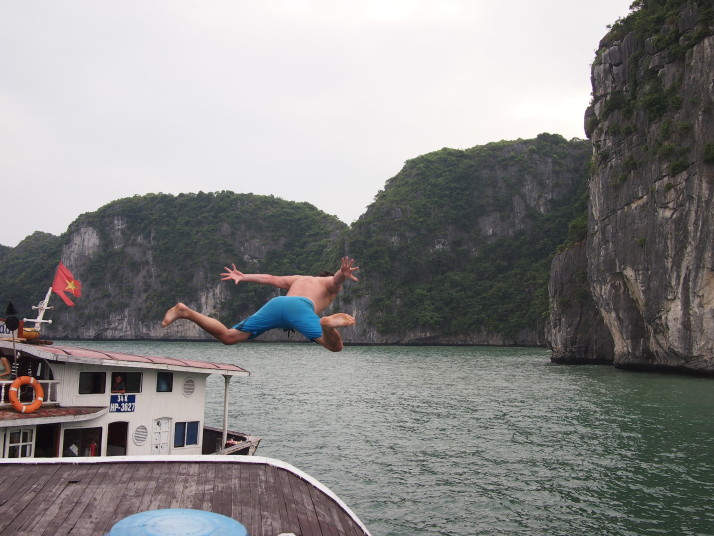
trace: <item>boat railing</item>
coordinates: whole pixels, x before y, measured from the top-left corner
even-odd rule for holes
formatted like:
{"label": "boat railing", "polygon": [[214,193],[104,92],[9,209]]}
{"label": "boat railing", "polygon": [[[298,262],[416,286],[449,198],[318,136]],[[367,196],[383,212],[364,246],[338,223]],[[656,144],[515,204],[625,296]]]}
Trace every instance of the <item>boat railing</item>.
{"label": "boat railing", "polygon": [[[42,387],[44,394],[44,399],[43,404],[58,404],[58,394],[60,381],[56,380],[39,380],[39,383]],[[9,396],[9,390],[14,380],[8,380],[6,381],[0,381],[0,407],[10,406]],[[28,386],[23,392],[20,397],[20,400],[24,403],[28,403],[34,401],[34,390]],[[26,396],[28,400],[24,400]]]}

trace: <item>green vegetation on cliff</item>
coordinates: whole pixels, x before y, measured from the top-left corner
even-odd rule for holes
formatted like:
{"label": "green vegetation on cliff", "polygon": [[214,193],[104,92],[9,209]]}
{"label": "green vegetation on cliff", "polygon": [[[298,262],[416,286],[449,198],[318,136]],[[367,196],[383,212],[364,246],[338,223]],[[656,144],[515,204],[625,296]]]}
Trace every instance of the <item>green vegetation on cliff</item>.
{"label": "green vegetation on cliff", "polygon": [[[156,322],[168,306],[179,300],[195,304],[208,285],[216,285],[223,267],[235,263],[239,269],[252,272],[289,273],[315,273],[321,270],[336,268],[339,256],[332,249],[339,249],[340,238],[347,229],[346,224],[306,203],[294,203],[270,196],[226,192],[177,195],[153,194],[121,199],[77,218],[62,237],[36,233],[14,248],[0,249],[0,298],[14,299],[21,315],[31,315],[30,305],[40,300],[52,282],[55,267],[69,244],[73,242],[70,268],[83,284],[83,295],[75,308],[70,309],[60,305],[51,315],[60,324],[83,325],[103,319],[107,324],[111,315],[125,311],[140,322]],[[234,321],[264,303],[270,294],[270,289],[254,285],[243,285],[230,290],[228,300],[217,304],[226,322]]]}
{"label": "green vegetation on cliff", "polygon": [[[653,38],[652,44],[660,50],[668,48],[673,52],[679,54],[683,52],[679,47],[691,47],[707,35],[712,35],[706,29],[708,23],[714,20],[714,7],[710,0],[634,0],[630,6],[630,14],[623,18],[617,20],[611,27],[610,32],[601,40],[600,48],[608,46],[614,42],[623,39],[628,33],[633,32],[639,37]],[[679,24],[682,17],[694,9],[698,11],[699,20],[703,23],[684,44],[679,43]]]}
{"label": "green vegetation on cliff", "polygon": [[[612,140],[607,148],[599,147],[595,165],[602,171],[616,163],[617,173],[607,172],[613,190],[627,191],[638,186],[629,183],[640,181],[649,163],[656,159],[671,178],[684,172],[697,161],[711,162],[712,133],[700,126],[712,107],[709,89],[697,89],[696,79],[706,75],[709,65],[701,65],[693,77],[681,76],[684,70],[702,61],[699,57],[710,45],[698,46],[704,39],[714,35],[714,4],[709,0],[638,0],[632,3],[630,15],[616,22],[601,42],[595,58],[593,73],[596,81],[606,75],[607,85],[600,82],[589,111],[587,131],[595,139]],[[644,132],[650,133],[642,151],[635,150],[624,158],[613,159],[614,147],[639,145]]]}
{"label": "green vegetation on cliff", "polygon": [[[36,302],[49,284],[60,254],[71,258],[71,269],[83,283],[82,307],[60,308],[52,314],[64,326],[95,326],[92,336],[102,337],[102,325],[126,325],[139,338],[157,324],[167,307],[182,300],[231,324],[260,307],[276,290],[254,284],[227,288],[217,278],[224,267],[234,262],[241,271],[281,274],[308,273],[335,269],[340,257],[349,252],[361,266],[360,285],[349,285],[336,307],[360,302],[360,333],[378,332],[393,342],[474,340],[474,333],[534,344],[542,340],[543,314],[549,309],[546,288],[552,255],[567,238],[568,224],[582,212],[582,194],[591,145],[583,140],[567,141],[558,135],[542,134],[536,139],[494,143],[465,150],[443,149],[408,161],[401,172],[387,183],[368,210],[352,228],[306,203],[295,203],[268,196],[227,192],[172,195],[154,194],[122,199],[79,217],[62,237],[44,237],[47,248],[28,249],[43,237],[0,251],[4,262],[0,297],[22,295]],[[571,235],[579,230],[571,224]]]}
{"label": "green vegetation on cliff", "polygon": [[390,180],[368,211],[352,228],[349,241],[351,253],[358,258],[365,277],[364,292],[369,292],[368,319],[383,333],[423,332],[425,339],[487,332],[511,338],[523,331],[540,332],[543,316],[548,310],[547,285],[550,263],[557,246],[565,240],[569,224],[582,210],[581,204],[574,202],[585,182],[590,152],[589,142],[578,140],[569,142],[557,135],[540,134],[536,140],[494,143],[462,151],[445,149],[408,161],[400,174]]}
{"label": "green vegetation on cliff", "polygon": [[[70,229],[88,225],[100,231],[102,244],[115,244],[112,248],[102,249],[91,259],[85,276],[89,285],[102,286],[117,306],[127,305],[135,297],[133,292],[112,292],[112,287],[135,287],[135,279],[149,263],[152,267],[151,274],[144,274],[145,285],[139,319],[160,318],[167,305],[179,300],[195,303],[202,288],[197,288],[203,282],[214,283],[225,266],[235,263],[239,269],[250,272],[285,273],[314,273],[336,264],[334,259],[325,259],[326,251],[347,227],[333,216],[327,215],[308,203],[295,203],[272,197],[223,191],[216,193],[181,194],[177,196],[160,194],[134,197],[113,202],[94,213],[81,216]],[[269,292],[268,288],[244,285],[235,290],[234,297],[221,307],[227,318],[238,318],[264,302]],[[125,267],[122,280],[106,279],[116,265]],[[148,250],[150,257],[143,256]]]}
{"label": "green vegetation on cliff", "polygon": [[61,252],[62,243],[60,238],[47,233],[36,232],[26,238],[14,248],[4,247],[0,248],[0,316],[4,316],[7,301],[11,299],[21,317],[35,318],[31,306],[37,304],[45,295],[52,283]]}

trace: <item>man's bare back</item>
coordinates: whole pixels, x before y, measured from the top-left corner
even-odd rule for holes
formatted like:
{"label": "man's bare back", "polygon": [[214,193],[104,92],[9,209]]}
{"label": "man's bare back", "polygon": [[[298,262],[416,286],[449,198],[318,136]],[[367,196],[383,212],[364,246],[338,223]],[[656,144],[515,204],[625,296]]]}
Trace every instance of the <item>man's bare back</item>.
{"label": "man's bare back", "polygon": [[286,295],[289,296],[298,296],[308,298],[313,302],[316,313],[320,313],[330,305],[337,295],[337,292],[333,292],[329,285],[331,278],[324,277],[304,276],[296,276],[295,280],[290,286]]}

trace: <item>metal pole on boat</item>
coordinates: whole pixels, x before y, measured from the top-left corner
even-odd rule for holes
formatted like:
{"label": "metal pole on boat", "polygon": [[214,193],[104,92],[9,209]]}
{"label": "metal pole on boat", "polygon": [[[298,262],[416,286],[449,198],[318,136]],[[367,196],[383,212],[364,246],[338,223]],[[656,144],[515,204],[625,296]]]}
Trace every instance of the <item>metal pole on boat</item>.
{"label": "metal pole on boat", "polygon": [[17,352],[15,342],[16,336],[15,338],[16,332],[20,326],[20,322],[16,316],[17,312],[11,300],[8,303],[6,310],[5,326],[11,333],[13,352],[13,360],[11,378],[15,378],[17,374]]}
{"label": "metal pole on boat", "polygon": [[53,320],[45,320],[43,319],[45,311],[53,309],[53,307],[48,305],[51,297],[52,291],[52,287],[49,288],[45,297],[37,306],[32,306],[32,310],[39,310],[37,317],[38,318],[32,319],[23,318],[23,322],[35,322],[34,330],[40,330],[42,323],[46,323],[51,324]]}
{"label": "metal pole on boat", "polygon": [[224,387],[224,401],[223,422],[222,441],[221,446],[221,450],[224,449],[227,442],[228,418],[228,397],[229,387],[231,376],[227,375],[224,375],[225,384]]}

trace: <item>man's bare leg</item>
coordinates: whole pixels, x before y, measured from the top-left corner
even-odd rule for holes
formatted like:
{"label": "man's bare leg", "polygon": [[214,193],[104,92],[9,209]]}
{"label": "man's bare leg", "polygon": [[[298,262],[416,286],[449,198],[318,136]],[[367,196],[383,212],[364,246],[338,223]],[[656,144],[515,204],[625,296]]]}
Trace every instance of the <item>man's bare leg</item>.
{"label": "man's bare leg", "polygon": [[350,326],[355,324],[355,319],[350,315],[343,313],[338,313],[333,315],[322,317],[320,322],[323,332],[323,336],[314,340],[327,349],[334,352],[340,352],[343,348],[343,344],[341,336],[336,328]]}
{"label": "man's bare leg", "polygon": [[250,337],[250,333],[241,331],[233,328],[228,328],[219,321],[197,312],[191,309],[184,304],[179,302],[167,311],[162,322],[162,327],[167,327],[175,321],[181,319],[185,319],[193,322],[201,328],[224,344],[230,345],[245,341]]}

